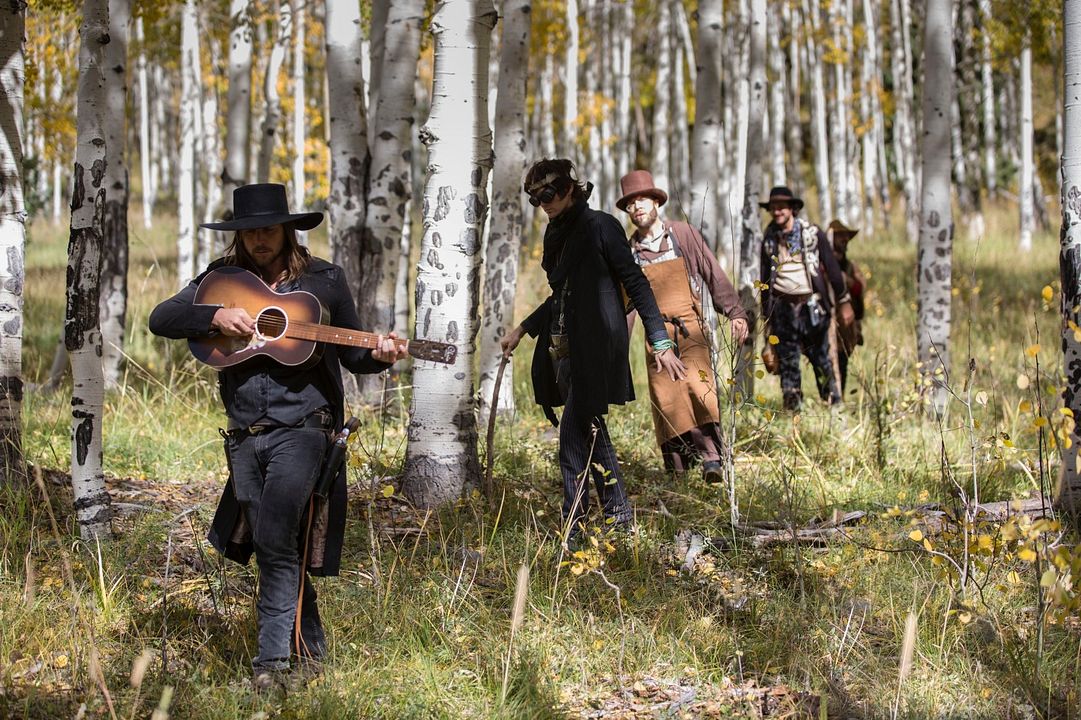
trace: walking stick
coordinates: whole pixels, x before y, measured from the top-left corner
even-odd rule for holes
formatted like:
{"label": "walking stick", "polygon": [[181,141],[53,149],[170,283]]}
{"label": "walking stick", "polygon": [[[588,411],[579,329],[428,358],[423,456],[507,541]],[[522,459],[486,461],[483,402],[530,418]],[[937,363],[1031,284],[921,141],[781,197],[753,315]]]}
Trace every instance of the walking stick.
{"label": "walking stick", "polygon": [[490,404],[486,441],[486,462],[484,482],[482,490],[489,503],[493,500],[494,490],[492,483],[494,444],[495,421],[498,408],[498,401],[501,384],[505,368],[510,359],[509,355],[503,354],[500,363],[494,385],[492,398]]}

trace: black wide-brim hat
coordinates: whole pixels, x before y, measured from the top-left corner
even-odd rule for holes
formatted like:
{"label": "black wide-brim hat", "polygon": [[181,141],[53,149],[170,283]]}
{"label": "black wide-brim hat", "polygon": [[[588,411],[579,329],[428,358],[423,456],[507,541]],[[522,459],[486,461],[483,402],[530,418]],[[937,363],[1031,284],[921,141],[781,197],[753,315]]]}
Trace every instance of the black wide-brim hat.
{"label": "black wide-brim hat", "polygon": [[771,203],[778,201],[782,201],[788,203],[790,207],[798,211],[804,206],[803,200],[797,196],[786,186],[775,186],[770,191],[769,197],[768,201],[758,203],[763,210],[768,210]]}
{"label": "black wide-brim hat", "polygon": [[199,227],[223,231],[235,231],[262,228],[280,224],[293,223],[296,229],[304,231],[313,229],[323,221],[322,212],[289,213],[286,195],[286,189],[284,185],[272,183],[241,185],[233,191],[233,217],[229,220],[212,223],[202,223]]}

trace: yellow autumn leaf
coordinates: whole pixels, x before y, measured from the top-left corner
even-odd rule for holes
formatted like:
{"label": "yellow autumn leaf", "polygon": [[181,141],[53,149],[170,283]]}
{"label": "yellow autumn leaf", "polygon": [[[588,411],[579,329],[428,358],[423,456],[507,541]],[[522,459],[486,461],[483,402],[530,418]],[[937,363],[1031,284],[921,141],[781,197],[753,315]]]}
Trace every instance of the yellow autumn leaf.
{"label": "yellow autumn leaf", "polygon": [[930,540],[925,537],[922,542],[924,548],[927,552],[931,552],[933,550],[933,546]]}
{"label": "yellow autumn leaf", "polygon": [[1007,575],[1007,581],[1012,584],[1017,584],[1021,583],[1021,578],[1019,574],[1015,571],[1010,571]]}
{"label": "yellow autumn leaf", "polygon": [[1034,418],[1033,425],[1036,428],[1040,428],[1044,427],[1048,425],[1048,419],[1042,416]]}
{"label": "yellow autumn leaf", "polygon": [[1042,575],[1040,579],[1040,586],[1045,588],[1053,586],[1057,579],[1057,571],[1052,567],[1046,570]]}
{"label": "yellow autumn leaf", "polygon": [[994,544],[993,540],[990,535],[984,534],[980,534],[977,539],[977,544],[979,549],[989,551],[993,550]]}
{"label": "yellow autumn leaf", "polygon": [[1025,351],[1025,355],[1030,358],[1035,358],[1040,350],[1040,344],[1036,343],[1028,347]]}
{"label": "yellow autumn leaf", "polygon": [[389,484],[382,487],[382,494],[384,498],[389,498],[393,495],[395,490],[393,485]]}
{"label": "yellow autumn leaf", "polygon": [[1062,407],[1059,411],[1062,415],[1073,418],[1074,414],[1072,410],[1066,407]]}
{"label": "yellow autumn leaf", "polygon": [[1042,290],[1042,296],[1045,302],[1050,302],[1053,298],[1053,290],[1051,286],[1047,284]]}
{"label": "yellow autumn leaf", "polygon": [[924,538],[922,531],[916,529],[909,533],[908,537],[912,540],[916,542],[921,542]]}
{"label": "yellow autumn leaf", "polygon": [[768,343],[771,345],[775,345],[779,344],[779,340],[778,336],[771,334],[768,338]]}
{"label": "yellow autumn leaf", "polygon": [[1024,548],[1018,552],[1018,557],[1022,560],[1026,562],[1033,562],[1037,559],[1037,555],[1035,551],[1030,548]]}
{"label": "yellow autumn leaf", "polygon": [[1032,408],[1031,402],[1027,400],[1023,400],[1019,403],[1018,410],[1021,412],[1031,412]]}

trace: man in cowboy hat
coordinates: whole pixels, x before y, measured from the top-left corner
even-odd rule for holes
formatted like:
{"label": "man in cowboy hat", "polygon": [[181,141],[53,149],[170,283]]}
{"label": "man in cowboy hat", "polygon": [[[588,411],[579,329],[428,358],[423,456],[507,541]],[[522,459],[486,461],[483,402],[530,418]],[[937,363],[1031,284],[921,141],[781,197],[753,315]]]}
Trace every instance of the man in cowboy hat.
{"label": "man in cowboy hat", "polygon": [[840,327],[844,332],[853,323],[854,315],[842,274],[824,233],[817,226],[798,216],[804,202],[787,187],[778,186],[771,189],[768,201],[759,205],[771,214],[772,219],[765,232],[761,251],[762,313],[770,333],[778,339],[776,350],[767,345],[766,353],[776,352],[785,409],[799,410],[802,402],[800,355],[805,354],[812,364],[820,397],[832,404],[841,403],[841,396],[831,362],[828,330],[832,307],[830,290],[836,300]]}
{"label": "man in cowboy hat", "polygon": [[[549,220],[544,236],[542,264],[553,293],[520,324],[509,332],[501,342],[505,354],[511,354],[526,333],[538,339],[532,362],[532,379],[536,400],[559,430],[559,457],[564,487],[562,513],[567,541],[576,542],[589,507],[588,474],[592,475],[607,524],[628,527],[633,516],[617,458],[603,417],[611,404],[622,404],[635,398],[629,364],[626,314],[619,288],[623,288],[638,309],[652,345],[656,370],[682,379],[686,369],[675,354],[648,283],[631,256],[622,227],[612,215],[590,209],[586,203],[592,186],[578,182],[572,162],[567,159],[542,159],[529,168],[523,185],[531,204],[542,208]],[[557,424],[551,407],[564,405],[562,418]]]}
{"label": "man in cowboy hat", "polygon": [[845,285],[849,293],[854,320],[847,328],[838,327],[838,341],[836,351],[840,388],[843,395],[846,386],[848,361],[856,346],[863,344],[862,321],[864,314],[864,291],[866,284],[863,274],[847,254],[847,246],[859,230],[850,228],[837,218],[828,225],[827,234],[836,259],[844,277]]}
{"label": "man in cowboy hat", "polygon": [[[254,550],[259,573],[258,614],[258,652],[253,661],[253,684],[263,690],[283,681],[295,655],[309,669],[317,668],[327,647],[309,574],[337,575],[344,530],[346,495],[344,467],[335,480],[323,523],[322,566],[301,559],[300,548],[306,534],[302,520],[329,445],[329,430],[343,426],[344,398],[340,364],[352,372],[381,372],[403,356],[390,332],[373,350],[327,345],[317,365],[287,366],[268,358],[254,358],[219,372],[219,388],[228,418],[225,446],[230,474],[210,531],[209,541],[227,557],[245,564]],[[234,217],[227,222],[207,223],[202,227],[236,232],[225,254],[174,296],[159,304],[148,319],[151,332],[169,338],[196,338],[217,334],[247,338],[255,331],[255,321],[244,308],[194,304],[198,285],[208,272],[228,265],[250,270],[278,293],[302,290],[315,295],[329,312],[329,324],[360,330],[355,306],[340,267],[311,255],[297,240],[296,231],[314,229],[322,220],[322,212],[289,213],[283,184],[252,184],[234,189]],[[294,632],[297,611],[301,616],[298,632]]]}
{"label": "man in cowboy hat", "polygon": [[675,382],[665,373],[649,372],[649,385],[654,427],[666,469],[681,473],[701,460],[705,480],[712,483],[723,482],[721,462],[723,442],[720,424],[714,338],[715,308],[719,308],[730,320],[734,343],[742,344],[748,335],[748,322],[737,293],[698,230],[685,222],[663,220],[658,210],[668,201],[667,192],[655,186],[651,173],[646,170],[634,170],[621,179],[622,197],[615,203],[619,209],[629,214],[635,230],[630,239],[632,255],[649,281],[670,337],[677,347],[677,353],[689,371],[686,380]]}

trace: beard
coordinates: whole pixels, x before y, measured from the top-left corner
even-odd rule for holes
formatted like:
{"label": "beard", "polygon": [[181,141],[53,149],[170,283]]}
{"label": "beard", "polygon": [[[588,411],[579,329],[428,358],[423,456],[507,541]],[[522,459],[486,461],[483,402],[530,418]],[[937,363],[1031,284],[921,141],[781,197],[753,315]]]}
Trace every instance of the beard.
{"label": "beard", "polygon": [[638,229],[643,230],[647,229],[652,226],[658,217],[657,209],[653,209],[647,214],[643,216],[643,215],[632,214],[631,219],[632,222]]}

